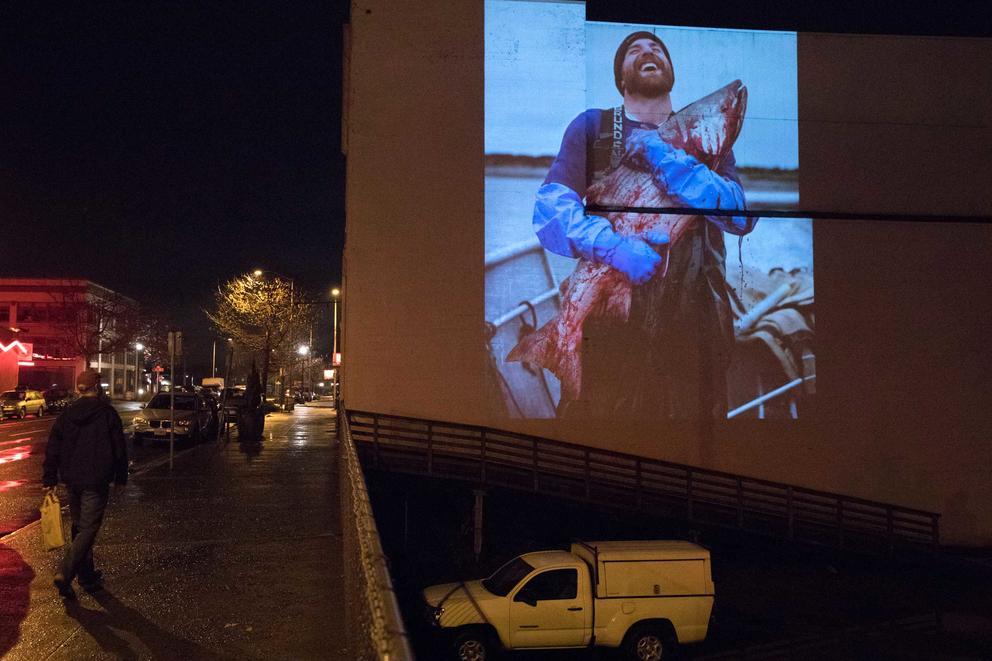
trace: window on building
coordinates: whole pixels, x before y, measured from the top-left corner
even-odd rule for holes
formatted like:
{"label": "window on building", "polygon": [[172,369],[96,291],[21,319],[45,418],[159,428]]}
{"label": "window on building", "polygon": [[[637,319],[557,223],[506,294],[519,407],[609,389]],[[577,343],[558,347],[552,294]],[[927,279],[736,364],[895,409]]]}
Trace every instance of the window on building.
{"label": "window on building", "polygon": [[27,323],[40,323],[47,322],[49,318],[49,305],[45,303],[32,303],[28,302],[19,304],[18,309],[18,324]]}

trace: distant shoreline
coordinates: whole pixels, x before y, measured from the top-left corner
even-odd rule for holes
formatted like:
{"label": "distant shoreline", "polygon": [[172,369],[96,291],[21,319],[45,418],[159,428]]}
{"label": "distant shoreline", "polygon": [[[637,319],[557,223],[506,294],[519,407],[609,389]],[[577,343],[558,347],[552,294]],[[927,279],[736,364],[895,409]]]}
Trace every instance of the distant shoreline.
{"label": "distant shoreline", "polygon": [[[529,177],[536,176],[543,179],[547,172],[554,158],[553,156],[531,156],[508,154],[485,154],[485,176],[504,177]],[[764,168],[738,166],[737,170],[743,178],[759,179],[768,182],[774,181],[786,184],[794,182],[798,189],[798,169]]]}

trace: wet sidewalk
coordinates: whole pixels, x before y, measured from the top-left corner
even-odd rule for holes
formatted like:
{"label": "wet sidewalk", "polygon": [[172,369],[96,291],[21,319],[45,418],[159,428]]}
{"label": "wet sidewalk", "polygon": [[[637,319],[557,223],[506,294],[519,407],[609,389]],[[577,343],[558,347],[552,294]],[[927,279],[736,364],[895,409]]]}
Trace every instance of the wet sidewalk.
{"label": "wet sidewalk", "polygon": [[203,444],[177,456],[171,474],[166,463],[132,474],[125,493],[111,500],[95,549],[96,563],[104,572],[106,591],[94,596],[77,589],[78,601],[62,601],[51,584],[61,552],[44,552],[37,522],[0,540],[0,657],[11,660],[68,659],[348,659],[344,626],[340,513],[334,411],[328,407],[313,405],[267,416],[264,442],[240,445],[235,435],[229,442]]}

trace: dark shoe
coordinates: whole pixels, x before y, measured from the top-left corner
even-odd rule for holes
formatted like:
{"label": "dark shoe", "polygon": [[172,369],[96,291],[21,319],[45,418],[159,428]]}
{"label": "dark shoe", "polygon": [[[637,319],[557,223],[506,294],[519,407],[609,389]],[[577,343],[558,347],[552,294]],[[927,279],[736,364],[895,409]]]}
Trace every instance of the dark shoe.
{"label": "dark shoe", "polygon": [[79,576],[79,585],[88,593],[91,594],[97,593],[103,589],[102,580],[103,576],[103,572],[95,569],[93,573],[85,577]]}
{"label": "dark shoe", "polygon": [[104,588],[102,582],[91,583],[81,584],[82,589],[86,591],[89,594],[95,594],[101,592]]}
{"label": "dark shoe", "polygon": [[76,595],[69,581],[68,581],[61,575],[55,575],[53,579],[53,584],[56,588],[61,596],[66,599],[75,599]]}

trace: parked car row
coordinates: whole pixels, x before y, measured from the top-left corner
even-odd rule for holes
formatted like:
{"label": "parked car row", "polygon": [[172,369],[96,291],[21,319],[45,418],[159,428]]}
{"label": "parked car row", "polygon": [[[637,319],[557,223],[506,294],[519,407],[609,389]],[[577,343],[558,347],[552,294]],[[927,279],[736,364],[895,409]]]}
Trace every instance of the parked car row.
{"label": "parked car row", "polygon": [[301,404],[319,399],[319,395],[316,394],[309,390],[295,390],[293,394],[294,401],[299,404]]}
{"label": "parked car row", "polygon": [[[207,437],[215,433],[220,422],[235,422],[240,410],[246,406],[244,388],[227,388],[219,392],[208,388],[198,389],[176,389],[176,434],[185,439]],[[0,393],[0,421],[7,418],[23,419],[29,416],[42,417],[47,414],[60,412],[77,400],[78,394],[70,389],[55,386],[43,391],[20,387]],[[135,439],[139,443],[146,439],[169,438],[169,392],[157,393],[147,404],[141,406],[145,411],[134,418]],[[271,396],[261,405],[264,413],[276,411],[282,408]],[[310,393],[297,391],[292,398],[299,404],[316,398]]]}
{"label": "parked car row", "polygon": [[57,413],[76,400],[77,395],[73,392],[64,388],[54,387],[48,389],[43,392],[38,390],[25,387],[17,387],[17,388],[0,393],[0,419],[11,418],[23,419],[30,415],[41,417],[48,413]]}

